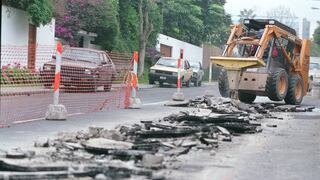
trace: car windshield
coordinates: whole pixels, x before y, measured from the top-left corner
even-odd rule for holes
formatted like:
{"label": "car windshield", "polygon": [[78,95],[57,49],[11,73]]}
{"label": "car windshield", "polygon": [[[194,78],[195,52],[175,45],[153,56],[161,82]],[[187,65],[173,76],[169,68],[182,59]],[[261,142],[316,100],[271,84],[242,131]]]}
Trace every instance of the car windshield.
{"label": "car windshield", "polygon": [[170,67],[177,67],[177,60],[175,59],[164,58],[160,58],[157,62],[156,64],[159,65]]}
{"label": "car windshield", "polygon": [[200,65],[199,62],[189,62],[191,67],[195,69],[200,69]]}
{"label": "car windshield", "polygon": [[315,69],[320,70],[320,64],[316,63],[310,63],[310,68],[308,69]]}
{"label": "car windshield", "polygon": [[85,61],[94,63],[99,64],[101,62],[100,55],[99,53],[91,51],[87,51],[79,49],[67,49],[63,51],[62,56],[62,57],[71,59],[81,61]]}

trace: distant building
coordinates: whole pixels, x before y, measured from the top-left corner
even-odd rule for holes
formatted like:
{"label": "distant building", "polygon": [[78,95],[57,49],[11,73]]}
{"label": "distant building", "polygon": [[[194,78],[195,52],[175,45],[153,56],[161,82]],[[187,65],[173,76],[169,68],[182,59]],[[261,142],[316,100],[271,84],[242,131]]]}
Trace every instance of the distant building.
{"label": "distant building", "polygon": [[203,51],[202,47],[197,46],[180,40],[167,36],[163,34],[159,34],[158,39],[158,43],[156,47],[156,48],[162,55],[162,56],[175,58],[179,58],[181,49],[183,52],[183,58],[190,60],[188,61],[202,62],[203,56]]}
{"label": "distant building", "polygon": [[156,45],[156,49],[160,52],[162,56],[175,58],[179,58],[180,54],[180,51],[183,50],[183,58],[193,62],[201,62],[203,66],[204,70],[209,68],[210,61],[210,57],[212,56],[216,56],[221,55],[222,52],[221,49],[207,44],[203,44],[201,47],[170,37],[163,34],[159,34],[158,39],[158,44]]}
{"label": "distant building", "polygon": [[302,38],[306,39],[310,39],[310,21],[309,21],[305,18],[303,18],[301,25],[302,26],[301,29],[301,34],[300,34]]}

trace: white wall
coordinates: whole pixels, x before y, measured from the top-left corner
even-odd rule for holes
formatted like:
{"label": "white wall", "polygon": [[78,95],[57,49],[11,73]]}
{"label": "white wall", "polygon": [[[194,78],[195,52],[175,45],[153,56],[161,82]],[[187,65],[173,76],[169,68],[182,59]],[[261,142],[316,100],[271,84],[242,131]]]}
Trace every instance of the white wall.
{"label": "white wall", "polygon": [[[1,24],[1,66],[6,65],[10,63],[20,63],[22,67],[27,65],[28,55],[28,49],[29,27],[28,14],[24,11],[15,8],[9,7],[2,5]],[[36,65],[38,69],[46,61],[50,60],[55,46],[54,33],[55,35],[55,20],[53,19],[51,23],[47,25],[38,27],[37,30],[37,34]]]}
{"label": "white wall", "polygon": [[36,67],[37,69],[41,68],[44,63],[50,61],[52,58],[52,56],[55,51],[55,44],[56,46],[55,37],[55,19],[52,19],[51,23],[48,24],[44,26],[40,25],[37,29],[37,33],[36,40],[37,44],[36,55]]}
{"label": "white wall", "polygon": [[202,63],[203,57],[203,51],[202,47],[196,46],[192,44],[182,41],[179,40],[162,34],[159,34],[158,39],[158,45],[157,43],[156,48],[159,52],[160,50],[160,44],[162,44],[173,47],[172,48],[172,57],[175,58],[179,58],[180,54],[180,49],[183,49],[184,55],[184,59],[188,59],[189,61],[200,62]]}
{"label": "white wall", "polygon": [[28,36],[29,24],[27,20],[27,13],[23,11],[14,8],[10,8],[6,6],[2,6],[1,23],[1,45],[26,45],[28,42]]}
{"label": "white wall", "polygon": [[[14,63],[14,62],[19,63],[24,67],[27,63],[27,56],[28,52],[27,48],[28,40],[28,36],[29,24],[27,20],[27,13],[23,11],[14,8],[10,8],[2,5],[1,24],[1,66]],[[19,46],[18,50],[9,47],[14,45],[15,46]],[[14,59],[11,57],[15,57]]]}
{"label": "white wall", "polygon": [[44,26],[43,25],[39,25],[41,26],[37,28],[37,35],[36,40],[37,38],[37,44],[40,45],[55,45],[55,19],[52,19],[51,23],[48,24]]}

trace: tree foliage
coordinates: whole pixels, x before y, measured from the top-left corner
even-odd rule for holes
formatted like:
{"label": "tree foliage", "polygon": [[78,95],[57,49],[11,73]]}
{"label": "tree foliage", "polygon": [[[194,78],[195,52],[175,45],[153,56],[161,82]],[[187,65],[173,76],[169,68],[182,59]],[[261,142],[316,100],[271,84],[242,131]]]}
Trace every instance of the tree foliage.
{"label": "tree foliage", "polygon": [[204,42],[213,44],[219,46],[221,45],[221,42],[225,41],[226,35],[229,29],[229,25],[231,24],[231,17],[225,13],[224,8],[225,0],[162,0],[163,18],[163,33],[181,40],[186,41],[193,44],[199,45]]}
{"label": "tree foliage", "polygon": [[201,18],[201,8],[197,5],[191,0],[165,0],[163,6],[163,18],[164,20],[163,33],[169,36],[198,45],[201,43],[203,29],[205,27]]}
{"label": "tree foliage", "polygon": [[241,10],[239,15],[237,16],[241,19],[239,19],[239,23],[243,23],[243,20],[246,19],[252,19],[256,17],[255,10],[253,9],[245,9]]}
{"label": "tree foliage", "polygon": [[295,28],[296,27],[294,27],[296,23],[297,17],[294,12],[292,12],[290,8],[289,8],[285,6],[281,5],[277,7],[269,10],[268,12],[267,10],[267,17],[270,18],[275,19],[282,23],[287,25],[288,26]]}
{"label": "tree foliage", "polygon": [[320,45],[319,45],[314,42],[312,42],[311,49],[311,56],[318,57],[320,57]]}
{"label": "tree foliage", "polygon": [[202,35],[202,42],[203,42],[217,46],[222,46],[225,42],[229,35],[230,24],[231,25],[232,24],[230,15],[226,14],[224,7],[225,1],[223,0],[199,0],[195,2],[199,3],[202,10],[202,18],[201,18],[203,21],[204,27]]}
{"label": "tree foliage", "polygon": [[73,46],[77,46],[80,40],[79,30],[98,33],[98,38],[96,38],[94,43],[99,44],[103,49],[112,50],[114,47],[115,49],[116,39],[119,32],[119,25],[117,19],[117,3],[115,3],[111,0],[93,0],[89,1],[79,0],[65,0],[64,3],[63,10],[58,11],[63,14],[56,14],[56,36],[65,39],[69,44]]}
{"label": "tree foliage", "polygon": [[320,46],[320,21],[316,22],[318,23],[318,26],[315,30],[313,36],[314,42]]}
{"label": "tree foliage", "polygon": [[139,31],[138,24],[139,20],[138,13],[136,7],[135,2],[131,0],[119,0],[119,17],[120,35],[118,39],[118,44],[117,49],[121,51],[127,51],[131,52],[135,50],[138,50],[139,43],[139,39],[138,35]]}
{"label": "tree foliage", "polygon": [[36,26],[45,25],[51,22],[51,20],[53,16],[53,9],[52,4],[50,0],[3,0],[2,2],[7,5],[16,8],[24,10],[28,13],[28,17],[30,22]]}
{"label": "tree foliage", "polygon": [[95,43],[102,46],[102,48],[112,51],[131,52],[135,50],[140,50],[140,55],[144,60],[144,55],[148,57],[148,50],[146,54],[142,53],[151,48],[154,48],[157,42],[157,37],[160,32],[166,35],[197,45],[204,43],[208,43],[216,46],[220,46],[224,44],[229,34],[229,26],[231,23],[231,17],[225,12],[224,8],[225,0],[92,0],[88,1],[82,0],[53,0],[55,5],[56,27],[56,36],[64,39],[72,45],[78,45],[80,39],[78,33],[79,29],[87,31],[98,33]]}

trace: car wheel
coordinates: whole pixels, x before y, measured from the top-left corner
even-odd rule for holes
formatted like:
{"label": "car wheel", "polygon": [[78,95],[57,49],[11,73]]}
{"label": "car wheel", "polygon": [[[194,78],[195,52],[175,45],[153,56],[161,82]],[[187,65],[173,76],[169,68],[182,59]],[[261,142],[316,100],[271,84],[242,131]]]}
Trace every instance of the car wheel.
{"label": "car wheel", "polygon": [[108,85],[104,85],[104,91],[106,92],[110,92],[112,85],[110,84]]}
{"label": "car wheel", "polygon": [[186,81],[185,85],[186,83],[186,87],[190,87],[190,78],[188,81]]}
{"label": "car wheel", "polygon": [[149,84],[153,84],[151,85],[155,84],[155,81],[153,79],[149,79]]}
{"label": "car wheel", "polygon": [[[184,77],[181,77],[180,80],[180,88],[182,88],[185,82],[184,81]],[[176,84],[178,88],[178,81]]]}
{"label": "car wheel", "polygon": [[194,82],[194,86],[197,87],[199,83],[197,78]]}

